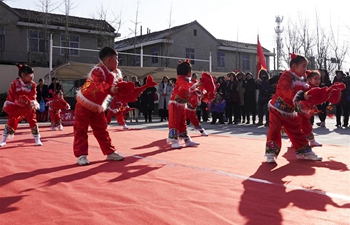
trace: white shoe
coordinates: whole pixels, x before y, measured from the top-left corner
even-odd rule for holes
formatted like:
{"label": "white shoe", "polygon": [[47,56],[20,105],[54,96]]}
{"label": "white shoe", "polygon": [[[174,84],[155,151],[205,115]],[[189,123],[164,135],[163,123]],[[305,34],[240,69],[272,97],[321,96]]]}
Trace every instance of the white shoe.
{"label": "white shoe", "polygon": [[276,163],[275,159],[276,157],[276,155],[272,153],[268,153],[266,154],[265,155],[266,159],[266,163]]}
{"label": "white shoe", "polygon": [[63,130],[63,126],[61,125],[59,125],[58,128],[61,132]]}
{"label": "white shoe", "polygon": [[78,157],[77,164],[81,166],[85,165],[89,165],[90,163],[87,158],[87,155],[80,155],[82,156]]}
{"label": "white shoe", "polygon": [[34,136],[35,142],[37,147],[38,146],[42,146],[43,145],[40,139],[40,136],[38,135],[36,136]]}
{"label": "white shoe", "polygon": [[53,131],[57,130],[56,129],[55,126],[51,126],[50,130],[51,129]]}
{"label": "white shoe", "polygon": [[323,144],[319,143],[313,139],[314,140],[310,140],[309,143],[309,144],[311,148],[314,147],[322,147],[322,145]]}
{"label": "white shoe", "polygon": [[113,161],[120,161],[124,159],[124,157],[120,155],[116,152],[114,152],[108,155],[107,156],[106,160]]}
{"label": "white shoe", "polygon": [[2,147],[6,145],[7,136],[2,136],[2,139],[0,143],[0,147]]}
{"label": "white shoe", "polygon": [[183,147],[181,146],[178,139],[173,139],[169,138],[166,140],[168,141],[166,142],[171,144],[171,148],[174,149],[179,149]]}
{"label": "white shoe", "polygon": [[191,139],[187,140],[185,143],[186,147],[194,147],[199,145],[200,143],[192,141]]}
{"label": "white shoe", "polygon": [[130,128],[126,125],[124,125],[123,128],[124,130],[128,130]]}
{"label": "white shoe", "polygon": [[201,136],[208,136],[208,135],[204,130],[201,132]]}
{"label": "white shoe", "polygon": [[311,160],[314,161],[322,161],[322,157],[317,156],[313,151],[310,152],[297,154],[297,159]]}

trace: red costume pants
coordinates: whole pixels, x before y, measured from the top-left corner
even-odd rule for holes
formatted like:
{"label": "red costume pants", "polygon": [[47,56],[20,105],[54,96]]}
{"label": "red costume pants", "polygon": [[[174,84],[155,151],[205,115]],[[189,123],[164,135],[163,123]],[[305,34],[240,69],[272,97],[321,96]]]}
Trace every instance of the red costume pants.
{"label": "red costume pants", "polygon": [[312,129],[312,124],[310,122],[310,118],[309,116],[302,113],[299,113],[298,116],[299,120],[299,124],[303,132],[306,136],[306,139],[309,140],[314,140],[314,136],[312,132],[313,128]]}
{"label": "red costume pants", "polygon": [[107,124],[106,117],[104,112],[94,112],[84,107],[79,103],[76,103],[75,111],[74,132],[74,139],[73,148],[74,154],[77,158],[82,155],[88,155],[88,128],[90,124],[94,135],[97,140],[104,155],[112,154],[116,149],[111,143],[111,139],[107,130]]}
{"label": "red costume pants", "polygon": [[173,102],[170,102],[169,105],[168,110],[169,116],[168,120],[169,132],[169,138],[172,139],[178,139],[181,134],[186,134],[187,136],[186,111],[186,104],[177,103]]}
{"label": "red costume pants", "polygon": [[51,124],[58,125],[62,124],[61,123],[61,118],[60,114],[61,110],[49,110],[50,120],[51,120]]}
{"label": "red costume pants", "polygon": [[114,113],[113,111],[109,110],[108,109],[106,117],[107,121],[107,124],[110,124],[112,118],[114,115],[117,121],[120,126],[124,126],[125,124],[125,115],[121,112]]}
{"label": "red costume pants", "polygon": [[190,121],[197,130],[199,130],[203,129],[201,125],[200,126],[200,122],[196,114],[196,110],[194,109],[186,108],[186,118],[190,120]]}
{"label": "red costume pants", "polygon": [[13,118],[14,117],[9,117],[9,118],[6,125],[5,130],[6,135],[9,135],[14,134],[18,127],[19,122],[23,120],[25,118],[28,123],[33,135],[37,135],[39,134],[39,130],[37,124],[36,115],[36,111],[34,110],[31,111],[33,112],[21,117],[17,117]]}
{"label": "red costume pants", "polygon": [[299,117],[284,116],[274,109],[270,107],[269,120],[269,125],[267,137],[266,148],[266,154],[274,153],[274,154],[278,155],[280,151],[281,147],[281,129],[283,125],[284,129],[288,136],[297,153],[302,153],[307,151],[311,149],[305,136],[305,135],[300,127]]}

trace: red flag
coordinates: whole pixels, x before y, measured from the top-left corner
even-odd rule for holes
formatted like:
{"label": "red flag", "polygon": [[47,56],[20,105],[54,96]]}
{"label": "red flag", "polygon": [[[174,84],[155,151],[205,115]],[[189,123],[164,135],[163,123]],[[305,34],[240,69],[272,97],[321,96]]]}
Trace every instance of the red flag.
{"label": "red flag", "polygon": [[[257,42],[257,62],[256,66],[257,72],[258,74],[261,69],[267,69],[266,64],[264,53],[261,45],[259,40],[259,36],[258,35]],[[258,75],[259,77],[259,74]]]}

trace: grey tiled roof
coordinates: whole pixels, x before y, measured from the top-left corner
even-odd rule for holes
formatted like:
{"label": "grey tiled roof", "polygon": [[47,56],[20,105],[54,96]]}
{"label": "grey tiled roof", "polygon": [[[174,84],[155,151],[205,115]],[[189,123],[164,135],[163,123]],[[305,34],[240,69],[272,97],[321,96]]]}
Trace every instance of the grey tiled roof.
{"label": "grey tiled roof", "polygon": [[[221,46],[228,47],[236,47],[242,49],[252,50],[256,51],[257,47],[257,44],[247,43],[240,42],[234,41],[225,40],[221,39],[218,39],[218,40],[221,44]],[[268,52],[270,51],[265,48],[263,48],[264,52]]]}
{"label": "grey tiled roof", "polygon": [[[64,15],[48,13],[48,14],[41,12],[29,10],[15,8],[11,8],[15,11],[21,16],[19,20],[23,22],[28,22],[41,23],[41,25],[44,21],[46,17],[48,21],[48,25],[50,25],[65,26],[66,22],[66,16]],[[104,20],[100,20],[78,17],[72,16],[68,16],[69,27],[86,29],[90,29],[103,31],[110,32],[114,32],[115,30],[109,23]]]}
{"label": "grey tiled roof", "polygon": [[120,41],[115,42],[115,47],[116,49],[121,48],[132,45],[146,42],[156,40],[169,38],[173,33],[175,33],[180,30],[194,22],[192,22],[187,24],[186,24],[159,31],[148,33],[150,34],[145,34],[137,36],[136,37],[136,43],[134,43],[135,37],[124,39]]}
{"label": "grey tiled roof", "polygon": [[[154,32],[148,34],[137,36],[136,37],[136,43],[135,41],[135,37],[133,37],[125,39],[115,42],[115,48],[118,49],[122,48],[136,44],[142,43],[155,40],[170,38],[172,34],[173,34],[188,26],[189,26],[194,23],[196,23],[201,26],[197,21],[192,21],[194,22],[189,23],[163,30]],[[214,36],[212,37],[218,41],[219,46],[228,47],[237,47],[240,49],[245,49],[249,50],[256,51],[257,47],[257,44],[245,43],[239,42],[220,39],[216,39]],[[270,52],[270,51],[264,48],[263,47],[264,52]],[[207,31],[209,35],[213,36],[212,35]],[[204,26],[203,29],[205,29]]]}

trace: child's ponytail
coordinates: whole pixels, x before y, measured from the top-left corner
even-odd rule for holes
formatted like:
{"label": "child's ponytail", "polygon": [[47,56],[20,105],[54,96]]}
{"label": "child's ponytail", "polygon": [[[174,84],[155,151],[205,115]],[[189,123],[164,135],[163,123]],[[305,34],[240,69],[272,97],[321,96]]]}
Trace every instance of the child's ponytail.
{"label": "child's ponytail", "polygon": [[22,73],[23,73],[27,75],[27,74],[31,74],[34,73],[33,69],[26,64],[22,63],[17,63],[16,65],[18,68],[18,75],[20,78]]}

